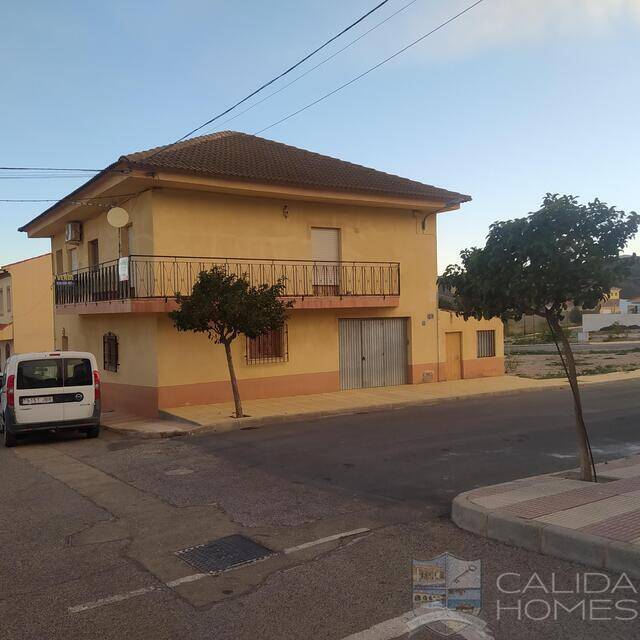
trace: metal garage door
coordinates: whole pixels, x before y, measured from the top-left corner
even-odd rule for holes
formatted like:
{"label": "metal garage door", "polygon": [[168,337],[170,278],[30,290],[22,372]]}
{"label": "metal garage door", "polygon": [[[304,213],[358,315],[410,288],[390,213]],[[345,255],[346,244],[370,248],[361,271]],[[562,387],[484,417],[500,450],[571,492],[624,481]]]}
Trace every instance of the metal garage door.
{"label": "metal garage door", "polygon": [[361,388],[406,384],[407,380],[407,334],[405,318],[382,318],[380,319],[351,319],[339,320],[340,362],[340,383],[342,389]]}

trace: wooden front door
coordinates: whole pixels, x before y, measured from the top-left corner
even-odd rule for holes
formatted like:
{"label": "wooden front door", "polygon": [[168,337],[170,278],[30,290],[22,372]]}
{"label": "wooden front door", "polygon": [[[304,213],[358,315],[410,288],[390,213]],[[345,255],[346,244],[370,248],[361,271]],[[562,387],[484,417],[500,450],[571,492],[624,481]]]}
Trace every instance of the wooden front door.
{"label": "wooden front door", "polygon": [[445,343],[446,355],[446,380],[457,380],[462,378],[462,336],[461,332],[449,332],[445,334],[446,339]]}

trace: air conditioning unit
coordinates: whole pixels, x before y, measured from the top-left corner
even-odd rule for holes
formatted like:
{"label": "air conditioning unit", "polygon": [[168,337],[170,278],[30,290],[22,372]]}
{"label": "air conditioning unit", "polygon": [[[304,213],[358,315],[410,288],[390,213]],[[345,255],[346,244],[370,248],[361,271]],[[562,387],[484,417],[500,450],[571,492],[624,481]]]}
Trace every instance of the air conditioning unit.
{"label": "air conditioning unit", "polygon": [[82,239],[82,226],[80,222],[70,222],[66,224],[65,233],[65,242],[73,244],[79,244]]}

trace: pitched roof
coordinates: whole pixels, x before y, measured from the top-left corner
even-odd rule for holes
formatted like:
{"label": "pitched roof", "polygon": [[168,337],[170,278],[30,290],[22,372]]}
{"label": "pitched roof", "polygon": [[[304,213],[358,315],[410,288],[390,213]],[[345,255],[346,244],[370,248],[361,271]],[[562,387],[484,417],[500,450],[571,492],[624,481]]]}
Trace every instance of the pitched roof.
{"label": "pitched roof", "polygon": [[133,167],[172,170],[211,177],[302,187],[434,200],[456,205],[471,200],[469,196],[309,151],[278,142],[239,132],[226,131],[195,138],[182,142],[122,156],[120,160],[128,163]]}
{"label": "pitched roof", "polygon": [[225,131],[122,156],[79,187],[18,229],[26,232],[31,225],[45,218],[66,200],[73,198],[110,171],[121,171],[123,166],[153,170],[167,170],[218,178],[287,186],[291,186],[395,197],[429,200],[454,205],[469,201],[471,196],[444,189],[270,140],[239,132]]}

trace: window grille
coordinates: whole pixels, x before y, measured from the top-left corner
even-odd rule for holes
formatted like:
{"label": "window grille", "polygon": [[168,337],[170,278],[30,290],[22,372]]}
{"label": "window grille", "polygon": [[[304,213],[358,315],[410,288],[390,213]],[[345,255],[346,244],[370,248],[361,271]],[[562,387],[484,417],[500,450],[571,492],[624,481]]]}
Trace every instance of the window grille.
{"label": "window grille", "polygon": [[282,362],[288,360],[288,334],[286,324],[281,329],[269,331],[266,333],[255,338],[247,338],[246,343],[246,358],[248,364],[261,363]]}
{"label": "window grille", "polygon": [[495,357],[495,330],[479,330],[477,333],[477,358],[488,357]]}
{"label": "window grille", "polygon": [[116,335],[110,332],[103,336],[103,370],[117,372],[119,364],[118,359],[119,359],[118,348],[118,340]]}

